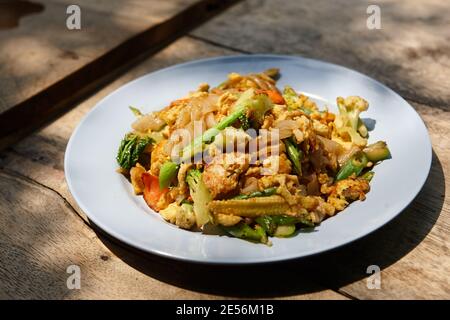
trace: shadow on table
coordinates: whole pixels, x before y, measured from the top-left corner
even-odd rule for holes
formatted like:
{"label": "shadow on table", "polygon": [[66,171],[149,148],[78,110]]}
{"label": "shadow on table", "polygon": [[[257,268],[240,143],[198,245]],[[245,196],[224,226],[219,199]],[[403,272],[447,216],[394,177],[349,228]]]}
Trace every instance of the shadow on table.
{"label": "shadow on table", "polygon": [[94,228],[102,241],[112,252],[129,265],[151,277],[170,284],[190,290],[211,294],[239,297],[276,297],[308,293],[322,290],[326,288],[336,289],[367,277],[367,266],[377,265],[383,270],[400,259],[417,246],[428,234],[438,218],[444,201],[445,189],[444,173],[440,162],[434,151],[430,174],[423,188],[415,200],[397,217],[387,225],[362,239],[329,252],[305,258],[261,265],[233,266],[207,265],[177,261],[142,252],[104,234],[98,227]]}

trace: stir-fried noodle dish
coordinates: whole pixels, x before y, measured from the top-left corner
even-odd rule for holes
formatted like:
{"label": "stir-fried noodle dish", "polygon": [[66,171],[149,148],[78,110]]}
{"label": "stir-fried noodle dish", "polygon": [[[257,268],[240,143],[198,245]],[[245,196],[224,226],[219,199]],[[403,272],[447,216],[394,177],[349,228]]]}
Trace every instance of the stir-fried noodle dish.
{"label": "stir-fried noodle dish", "polygon": [[369,131],[359,114],[368,109],[368,102],[359,96],[337,97],[338,114],[331,113],[326,107],[319,109],[314,101],[287,85],[281,90],[276,87],[279,70],[270,69],[261,73],[244,75],[232,72],[224,82],[213,88],[205,83],[199,85],[198,89],[171,103],[160,111],[143,114],[138,108],[130,107],[137,119],[131,124],[132,131],[126,134],[120,144],[117,156],[118,171],[129,179],[136,195],[142,195],[149,207],[160,214],[167,221],[183,229],[207,232],[214,230],[230,236],[270,245],[270,237],[290,237],[303,228],[311,228],[346,208],[353,201],[364,200],[370,189],[370,182],[374,175],[373,167],[390,156],[390,152],[384,140],[368,144]]}

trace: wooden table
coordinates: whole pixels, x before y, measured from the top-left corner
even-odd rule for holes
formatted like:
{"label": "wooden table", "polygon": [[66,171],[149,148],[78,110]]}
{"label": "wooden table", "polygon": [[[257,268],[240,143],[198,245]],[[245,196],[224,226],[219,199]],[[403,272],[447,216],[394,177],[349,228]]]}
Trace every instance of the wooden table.
{"label": "wooden table", "polygon": [[[116,42],[105,41],[90,53],[77,47],[71,52],[81,57],[79,61],[51,77],[32,63],[21,69],[9,55],[11,65],[0,64],[2,87],[9,88],[7,93],[0,91],[6,109],[27,110],[48,99],[58,106],[38,114],[39,121],[25,121],[24,129],[19,132],[9,131],[2,144],[7,147],[0,155],[0,298],[112,299],[211,299],[233,297],[305,299],[365,299],[450,298],[450,199],[448,190],[450,179],[450,46],[450,7],[445,0],[397,2],[393,0],[377,1],[381,9],[382,30],[368,30],[366,25],[368,1],[292,0],[243,0],[204,24],[210,17],[225,8],[212,1],[174,1],[164,9],[155,1],[135,1],[125,10],[118,10],[124,4],[116,0],[113,8],[104,4],[84,9],[93,11],[102,22],[89,32],[100,41],[117,35]],[[330,61],[361,71],[386,84],[402,95],[419,113],[428,127],[433,146],[433,161],[429,178],[419,195],[408,208],[389,224],[361,240],[334,251],[306,259],[255,267],[214,267],[176,262],[134,250],[104,234],[89,221],[70,195],[64,177],[63,158],[68,139],[82,117],[102,98],[125,83],[141,75],[177,63],[210,56],[250,53],[277,53],[297,55]],[[69,290],[66,285],[68,265],[78,265],[81,269],[81,290]],[[180,14],[198,5],[217,7],[198,13],[199,26],[188,20],[189,28],[184,28]],[[381,266],[381,289],[370,290],[367,285],[367,268],[370,264]],[[167,26],[157,40],[152,32],[141,51],[131,39],[162,25]],[[63,47],[56,31],[45,38],[56,43],[50,54],[58,57]],[[19,25],[17,33],[41,45],[40,40]],[[66,88],[81,78],[87,79],[86,86],[78,86],[73,94]],[[26,49],[20,38],[9,37],[10,46]],[[128,45],[131,49],[133,65],[121,56]],[[39,13],[27,17],[24,26],[33,24]],[[122,21],[115,26],[106,17],[112,14]],[[0,62],[5,51],[3,43],[0,47]],[[51,0],[59,7],[67,1]],[[153,20],[145,21],[145,15],[156,15]],[[40,59],[50,59],[42,49]],[[46,99],[34,101],[29,100],[39,95]],[[0,29],[0,42],[6,32]],[[27,79],[26,72],[38,78]],[[55,95],[54,86],[63,90]],[[84,38],[82,29],[76,37]],[[267,278],[268,272],[277,276]],[[108,64],[114,70],[106,71]]]}

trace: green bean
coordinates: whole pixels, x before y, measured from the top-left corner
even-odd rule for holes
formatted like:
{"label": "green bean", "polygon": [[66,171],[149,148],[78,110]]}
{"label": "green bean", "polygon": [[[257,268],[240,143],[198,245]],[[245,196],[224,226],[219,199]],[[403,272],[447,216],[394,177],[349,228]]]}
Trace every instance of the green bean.
{"label": "green bean", "polygon": [[289,158],[293,164],[295,172],[300,176],[302,175],[301,162],[303,155],[303,153],[298,149],[296,145],[292,140],[293,139],[285,139],[284,141],[286,148],[287,154]]}
{"label": "green bean", "polygon": [[301,224],[309,227],[313,227],[314,225],[312,222],[300,217],[289,216],[285,215],[268,215],[266,216],[261,216],[255,219],[256,223],[258,223],[266,232],[270,236],[274,235],[276,231],[279,226],[283,226]]}
{"label": "green bean", "polygon": [[361,178],[366,180],[370,182],[372,179],[375,173],[373,171],[369,171],[365,173],[361,176]]}
{"label": "green bean", "polygon": [[262,227],[257,225],[254,229],[248,225],[244,223],[239,223],[239,224],[232,226],[227,227],[223,227],[224,230],[233,236],[239,238],[248,240],[268,244],[268,239],[265,231]]}
{"label": "green bean", "polygon": [[336,181],[339,181],[345,179],[354,174],[355,176],[359,176],[364,168],[367,166],[368,160],[367,156],[364,152],[358,151],[360,152],[355,153],[340,169],[336,176]]}
{"label": "green bean", "polygon": [[255,220],[265,231],[268,235],[272,236],[274,233],[277,227],[277,225],[274,221],[272,216],[261,216],[255,219]]}
{"label": "green bean", "polygon": [[252,198],[257,197],[261,197],[274,195],[276,192],[277,188],[273,187],[269,188],[268,188],[261,191],[256,191],[249,194],[245,194],[239,195],[233,198],[234,199],[240,199],[240,200]]}

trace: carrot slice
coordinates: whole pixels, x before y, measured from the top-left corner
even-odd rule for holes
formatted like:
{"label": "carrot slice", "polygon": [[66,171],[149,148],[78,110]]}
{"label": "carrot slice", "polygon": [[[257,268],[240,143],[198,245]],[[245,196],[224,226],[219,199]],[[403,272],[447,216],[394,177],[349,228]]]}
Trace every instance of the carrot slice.
{"label": "carrot slice", "polygon": [[169,188],[160,189],[159,184],[159,179],[156,177],[146,172],[142,173],[142,180],[144,184],[144,188],[143,195],[145,201],[150,208],[156,211],[160,210],[157,205],[159,200],[163,195],[169,191]]}
{"label": "carrot slice", "polygon": [[265,92],[271,100],[273,103],[278,104],[285,104],[284,98],[282,96],[279,92],[272,90],[266,90]]}

